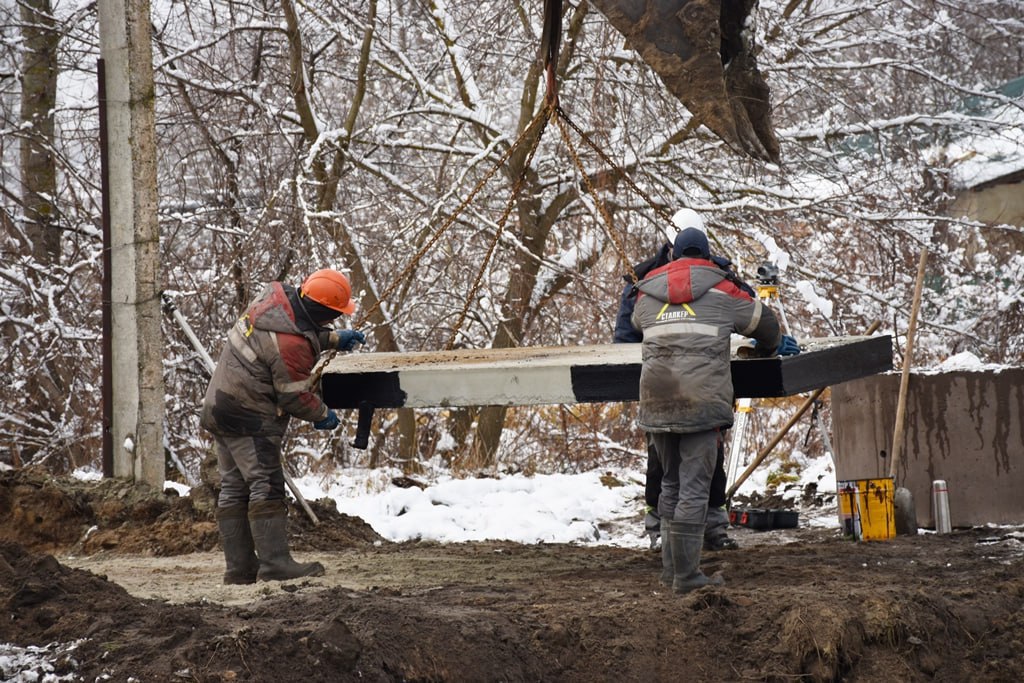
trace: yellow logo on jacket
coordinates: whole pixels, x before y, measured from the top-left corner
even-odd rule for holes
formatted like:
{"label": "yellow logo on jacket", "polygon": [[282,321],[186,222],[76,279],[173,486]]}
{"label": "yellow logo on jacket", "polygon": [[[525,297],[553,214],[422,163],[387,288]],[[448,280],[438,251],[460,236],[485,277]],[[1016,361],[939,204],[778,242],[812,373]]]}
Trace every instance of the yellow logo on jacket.
{"label": "yellow logo on jacket", "polygon": [[660,310],[655,319],[655,320],[692,319],[696,319],[696,312],[686,303],[682,303],[682,309],[669,312],[666,311],[671,304],[666,302]]}
{"label": "yellow logo on jacket", "polygon": [[244,337],[248,338],[254,332],[254,327],[251,321],[250,315],[246,313],[235,323],[242,332]]}

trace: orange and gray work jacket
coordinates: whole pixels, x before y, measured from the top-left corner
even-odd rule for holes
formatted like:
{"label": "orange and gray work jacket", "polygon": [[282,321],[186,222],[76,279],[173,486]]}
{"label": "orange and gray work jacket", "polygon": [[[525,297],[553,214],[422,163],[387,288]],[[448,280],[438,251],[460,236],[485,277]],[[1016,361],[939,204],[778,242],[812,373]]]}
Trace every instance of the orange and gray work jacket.
{"label": "orange and gray work jacket", "polygon": [[231,328],[204,398],[201,422],[203,427],[216,434],[227,436],[284,435],[290,416],[309,421],[318,421],[327,417],[328,409],[311,383],[311,372],[320,353],[326,332],[300,329],[286,288],[292,288],[272,281]]}
{"label": "orange and gray work jacket", "polygon": [[646,431],[689,433],[731,426],[733,421],[733,388],[731,374],[731,333],[754,338],[761,353],[771,355],[781,343],[780,327],[772,309],[742,290],[716,265],[704,259],[681,258],[651,272],[638,285],[639,295],[631,320],[633,326],[643,333],[638,425]]}

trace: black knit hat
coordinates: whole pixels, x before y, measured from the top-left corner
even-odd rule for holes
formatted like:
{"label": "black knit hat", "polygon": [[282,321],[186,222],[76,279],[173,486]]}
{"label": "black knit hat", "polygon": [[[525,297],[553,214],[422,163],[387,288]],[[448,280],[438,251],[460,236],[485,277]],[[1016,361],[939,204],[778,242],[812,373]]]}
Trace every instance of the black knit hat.
{"label": "black knit hat", "polygon": [[689,257],[706,259],[710,259],[710,251],[708,239],[704,232],[694,227],[688,227],[678,233],[675,239],[673,247],[673,258]]}

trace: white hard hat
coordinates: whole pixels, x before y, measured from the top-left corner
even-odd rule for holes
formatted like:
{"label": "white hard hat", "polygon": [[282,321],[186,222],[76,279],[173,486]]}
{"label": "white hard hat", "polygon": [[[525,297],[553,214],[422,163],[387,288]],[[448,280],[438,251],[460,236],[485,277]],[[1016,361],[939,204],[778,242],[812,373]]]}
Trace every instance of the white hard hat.
{"label": "white hard hat", "polygon": [[705,232],[705,223],[701,216],[695,211],[689,208],[682,208],[673,215],[672,221],[678,231],[691,227],[696,228]]}
{"label": "white hard hat", "polygon": [[672,224],[664,227],[664,235],[668,243],[673,243],[678,232],[691,227],[696,228],[704,232],[706,231],[704,222],[700,215],[692,209],[688,208],[682,208],[675,213],[672,217]]}

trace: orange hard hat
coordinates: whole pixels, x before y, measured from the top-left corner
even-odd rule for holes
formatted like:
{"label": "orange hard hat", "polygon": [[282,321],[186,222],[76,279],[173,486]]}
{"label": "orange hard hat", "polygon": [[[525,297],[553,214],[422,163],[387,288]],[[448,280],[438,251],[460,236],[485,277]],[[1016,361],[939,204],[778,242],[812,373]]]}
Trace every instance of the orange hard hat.
{"label": "orange hard hat", "polygon": [[332,269],[321,269],[308,276],[302,284],[300,290],[301,295],[337,312],[349,315],[353,313],[356,307],[355,302],[351,300],[351,286],[346,276]]}

